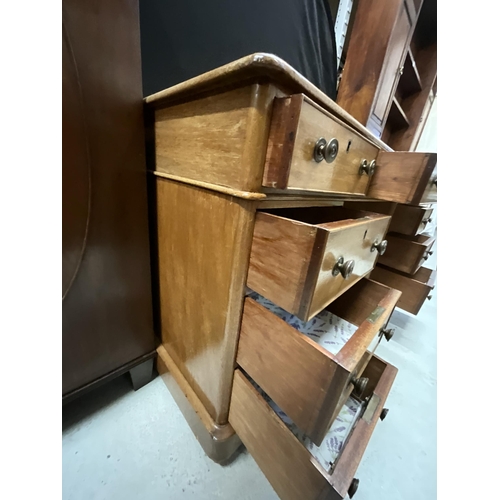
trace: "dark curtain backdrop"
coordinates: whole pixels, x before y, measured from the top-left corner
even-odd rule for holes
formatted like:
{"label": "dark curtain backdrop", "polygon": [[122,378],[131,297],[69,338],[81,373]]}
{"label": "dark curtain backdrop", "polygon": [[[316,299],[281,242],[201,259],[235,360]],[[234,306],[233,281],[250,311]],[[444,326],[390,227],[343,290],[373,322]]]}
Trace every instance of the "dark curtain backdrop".
{"label": "dark curtain backdrop", "polygon": [[140,0],[143,89],[146,96],[237,59],[255,52],[266,52],[275,54],[283,59],[334,100],[336,96],[336,49],[333,20],[327,0]]}

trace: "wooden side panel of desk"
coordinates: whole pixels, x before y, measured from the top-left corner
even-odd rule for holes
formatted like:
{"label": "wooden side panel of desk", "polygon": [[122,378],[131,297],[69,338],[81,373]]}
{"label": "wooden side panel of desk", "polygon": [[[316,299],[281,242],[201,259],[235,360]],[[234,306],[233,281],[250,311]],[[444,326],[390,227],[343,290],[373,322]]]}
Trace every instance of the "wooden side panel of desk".
{"label": "wooden side panel of desk", "polygon": [[225,423],[227,419],[236,350],[253,229],[255,210],[253,202],[178,182],[159,178],[156,182],[158,269],[159,275],[157,296],[160,304],[160,327],[162,344],[217,425]]}

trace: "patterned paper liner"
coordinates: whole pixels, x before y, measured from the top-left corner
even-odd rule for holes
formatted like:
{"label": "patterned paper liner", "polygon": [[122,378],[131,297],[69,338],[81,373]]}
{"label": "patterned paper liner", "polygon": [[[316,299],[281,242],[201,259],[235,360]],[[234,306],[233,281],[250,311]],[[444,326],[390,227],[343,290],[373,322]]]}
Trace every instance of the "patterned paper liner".
{"label": "patterned paper liner", "polygon": [[328,471],[339,456],[357,420],[363,404],[350,396],[319,446],[316,446],[292,421],[266,393],[256,384],[252,381],[257,390],[288,428],[295,436],[309,451],[324,469]]}
{"label": "patterned paper liner", "polygon": [[296,316],[287,312],[270,301],[255,292],[249,291],[248,296],[265,307],[277,316],[327,350],[334,355],[338,353],[357,330],[357,326],[327,311],[322,311],[313,318],[307,322],[301,320]]}

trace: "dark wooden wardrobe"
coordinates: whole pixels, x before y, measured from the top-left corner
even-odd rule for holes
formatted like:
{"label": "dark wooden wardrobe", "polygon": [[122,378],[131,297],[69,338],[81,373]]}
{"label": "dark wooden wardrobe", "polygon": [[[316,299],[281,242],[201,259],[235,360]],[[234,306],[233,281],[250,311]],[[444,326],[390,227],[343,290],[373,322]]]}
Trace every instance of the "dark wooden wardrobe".
{"label": "dark wooden wardrobe", "polygon": [[148,228],[148,221],[142,93],[138,0],[63,0],[62,9],[63,86],[62,271],[62,393],[64,402],[90,387],[130,370],[135,388],[151,379],[154,349]]}

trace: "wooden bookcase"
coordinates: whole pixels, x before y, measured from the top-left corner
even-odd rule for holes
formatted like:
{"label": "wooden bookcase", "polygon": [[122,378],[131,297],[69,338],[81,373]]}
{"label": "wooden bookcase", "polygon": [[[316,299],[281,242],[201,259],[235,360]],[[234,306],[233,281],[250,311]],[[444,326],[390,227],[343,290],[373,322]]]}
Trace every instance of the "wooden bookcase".
{"label": "wooden bookcase", "polygon": [[437,25],[436,0],[358,0],[345,48],[345,62],[339,81],[337,103],[396,151],[414,151],[437,91]]}

